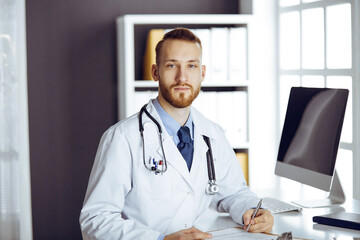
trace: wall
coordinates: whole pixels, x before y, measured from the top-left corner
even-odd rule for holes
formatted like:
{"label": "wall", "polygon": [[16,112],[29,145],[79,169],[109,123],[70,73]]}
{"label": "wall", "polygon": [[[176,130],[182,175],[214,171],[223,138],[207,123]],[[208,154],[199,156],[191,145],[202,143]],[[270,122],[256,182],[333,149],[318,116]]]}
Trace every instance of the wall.
{"label": "wall", "polygon": [[256,190],[259,195],[262,189],[268,189],[278,185],[278,179],[274,174],[274,169],[276,163],[280,129],[278,128],[277,111],[275,99],[277,98],[276,73],[276,37],[275,20],[276,18],[277,0],[269,0],[267,1],[253,1],[252,9],[253,13],[252,30],[249,35],[251,39],[249,44],[250,60],[250,73],[251,85],[249,88],[249,105],[250,109],[249,116],[249,121],[250,141],[251,145],[249,155],[249,174],[251,187]]}
{"label": "wall", "polygon": [[125,14],[174,13],[208,14],[213,13],[236,13],[238,9],[238,1],[208,0],[169,0],[165,1],[157,0],[101,0],[81,0],[77,1],[65,0],[58,1],[32,0],[26,2],[29,113],[31,174],[33,229],[34,239],[81,239],[78,219],[97,146],[103,132],[117,121],[116,88],[116,52],[115,17]]}

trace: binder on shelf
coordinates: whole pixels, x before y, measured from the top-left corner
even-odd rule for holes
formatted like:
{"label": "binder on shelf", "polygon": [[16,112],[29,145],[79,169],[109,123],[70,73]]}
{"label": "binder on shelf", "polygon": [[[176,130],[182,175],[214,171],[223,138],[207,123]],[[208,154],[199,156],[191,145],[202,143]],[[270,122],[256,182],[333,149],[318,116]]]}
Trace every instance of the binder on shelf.
{"label": "binder on shelf", "polygon": [[246,182],[247,182],[247,185],[249,185],[249,177],[248,160],[248,154],[246,153],[236,153],[236,156],[242,168]]}
{"label": "binder on shelf", "polygon": [[135,92],[134,101],[134,107],[133,111],[129,113],[129,116],[134,114],[140,111],[140,110],[145,104],[149,102],[149,100],[157,97],[158,93],[157,91],[137,91]]}
{"label": "binder on shelf", "polygon": [[[238,108],[232,100],[232,92],[218,92],[218,103],[220,107],[218,109],[218,122],[221,127],[222,127],[228,140],[233,147],[237,143],[233,140],[232,135],[232,127],[233,129],[235,119],[233,119],[233,114],[237,109]],[[229,106],[231,103],[232,107]]]}
{"label": "binder on shelf", "polygon": [[164,29],[151,29],[148,34],[147,39],[145,52],[143,60],[143,79],[146,80],[152,80],[151,69],[152,65],[156,63],[156,57],[155,48],[158,42],[163,38],[164,34]]}
{"label": "binder on shelf", "polygon": [[207,118],[214,122],[218,123],[218,109],[217,92],[209,92],[201,91],[198,96],[195,100],[192,105],[193,106],[199,111]]}
{"label": "binder on shelf", "polygon": [[239,144],[246,143],[248,140],[248,136],[247,138],[248,133],[247,131],[248,127],[248,123],[247,122],[248,118],[247,99],[247,92],[243,91],[234,91],[236,92],[232,92],[232,103],[234,103],[236,107],[233,112],[232,117],[235,121],[232,121],[233,140],[235,142]]}
{"label": "binder on shelf", "polygon": [[242,81],[247,79],[247,33],[245,27],[234,27],[229,29],[229,65],[228,63],[229,69],[229,80],[234,81]]}
{"label": "binder on shelf", "polygon": [[[218,113],[218,122],[223,128],[225,132],[227,138],[232,146],[236,146],[235,147],[247,142],[247,93],[242,91],[237,91],[233,92],[218,92],[218,102],[219,106]],[[229,107],[230,103],[232,107]]]}
{"label": "binder on shelf", "polygon": [[228,28],[211,28],[211,51],[210,55],[211,59],[211,81],[222,82],[228,80],[228,32]]}
{"label": "binder on shelf", "polygon": [[210,39],[210,29],[191,29],[191,30],[200,40],[202,44],[202,65],[205,65],[207,69],[206,70],[205,82],[206,81],[208,82],[211,81],[211,75],[210,56],[210,48],[211,44]]}

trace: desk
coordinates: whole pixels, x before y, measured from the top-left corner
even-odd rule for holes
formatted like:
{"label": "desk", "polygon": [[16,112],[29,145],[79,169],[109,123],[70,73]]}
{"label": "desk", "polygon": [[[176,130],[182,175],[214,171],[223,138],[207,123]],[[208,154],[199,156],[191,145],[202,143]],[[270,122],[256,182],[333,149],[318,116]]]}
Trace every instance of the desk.
{"label": "desk", "polygon": [[[284,232],[291,231],[294,237],[298,237],[307,239],[322,240],[355,240],[356,238],[360,238],[360,231],[353,230],[317,224],[312,221],[312,217],[316,215],[322,215],[336,212],[345,211],[349,212],[360,213],[360,201],[355,200],[348,197],[347,201],[342,205],[337,207],[323,208],[307,208],[300,212],[293,212],[274,214],[275,222],[272,233],[276,234],[280,234]],[[238,226],[227,214],[219,214],[212,210],[210,210],[200,217],[195,226],[202,230],[207,231]],[[260,192],[254,191],[261,197],[273,196],[274,193],[268,195],[265,190],[264,195],[258,193]],[[288,201],[280,197],[281,200]]]}
{"label": "desk", "polygon": [[360,231],[350,230],[342,228],[334,227],[326,225],[317,224],[312,221],[312,217],[316,215],[322,215],[330,213],[341,212],[341,211],[356,212],[351,210],[354,206],[358,206],[360,205],[359,201],[354,200],[350,199],[346,206],[335,207],[327,208],[321,208],[305,209],[301,212],[291,212],[278,214],[274,214],[275,220],[275,224],[273,229],[273,233],[280,233],[286,231],[292,231],[294,237],[298,237],[310,239],[323,240],[328,240],[336,238],[339,240],[344,239],[353,239],[353,237],[360,238]]}

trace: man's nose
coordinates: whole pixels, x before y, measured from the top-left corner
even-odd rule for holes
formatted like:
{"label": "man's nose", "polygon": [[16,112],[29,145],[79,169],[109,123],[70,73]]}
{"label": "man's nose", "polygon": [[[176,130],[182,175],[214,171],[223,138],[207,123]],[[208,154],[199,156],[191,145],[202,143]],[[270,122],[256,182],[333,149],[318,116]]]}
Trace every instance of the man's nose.
{"label": "man's nose", "polygon": [[179,67],[177,73],[176,81],[179,82],[186,82],[187,80],[187,72],[185,67]]}

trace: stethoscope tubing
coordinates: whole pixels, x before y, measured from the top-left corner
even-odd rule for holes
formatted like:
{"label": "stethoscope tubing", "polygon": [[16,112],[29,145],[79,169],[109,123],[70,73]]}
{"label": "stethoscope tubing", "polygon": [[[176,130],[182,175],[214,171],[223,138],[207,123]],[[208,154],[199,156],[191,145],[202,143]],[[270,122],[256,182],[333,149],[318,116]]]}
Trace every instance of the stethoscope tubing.
{"label": "stethoscope tubing", "polygon": [[142,122],[142,116],[143,114],[141,113],[145,112],[145,113],[157,126],[159,133],[162,133],[162,129],[158,121],[152,116],[151,115],[147,110],[147,108],[146,110],[147,104],[145,104],[141,109],[139,115],[139,130],[142,134],[144,130],[144,128]]}
{"label": "stethoscope tubing", "polygon": [[208,171],[208,175],[209,181],[216,181],[215,170],[215,168],[214,163],[212,150],[209,138],[208,137],[204,137],[204,139],[209,148],[207,152],[207,159]]}
{"label": "stethoscope tubing", "polygon": [[158,172],[164,173],[167,169],[167,162],[164,150],[163,143],[162,134],[162,130],[160,125],[158,121],[146,110],[147,104],[145,104],[141,109],[139,115],[139,130],[141,135],[143,147],[143,163],[146,168],[150,170],[152,170],[147,167],[147,165],[145,161],[145,143],[143,134],[144,130],[144,128],[142,122],[142,118],[143,112],[155,123],[158,129],[159,135],[159,141],[161,146],[162,152],[164,158],[163,165],[164,163],[164,168]]}

